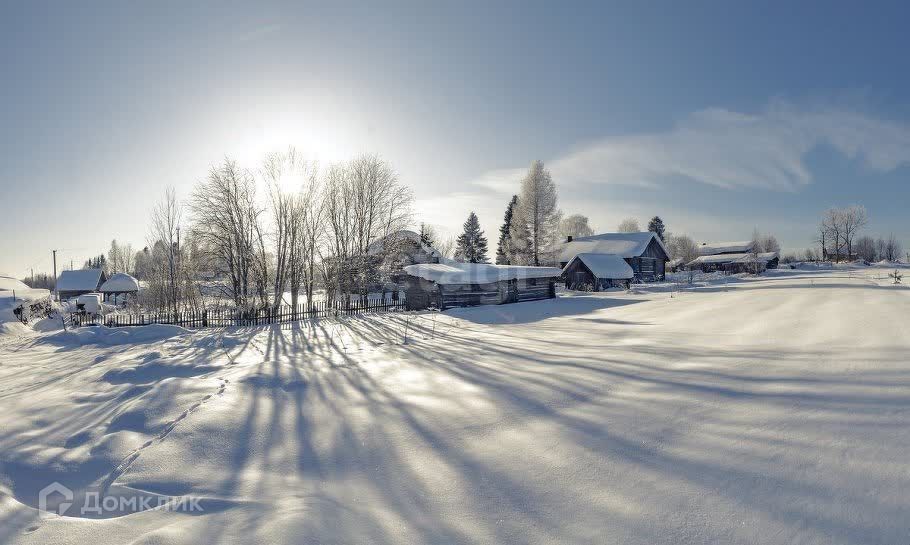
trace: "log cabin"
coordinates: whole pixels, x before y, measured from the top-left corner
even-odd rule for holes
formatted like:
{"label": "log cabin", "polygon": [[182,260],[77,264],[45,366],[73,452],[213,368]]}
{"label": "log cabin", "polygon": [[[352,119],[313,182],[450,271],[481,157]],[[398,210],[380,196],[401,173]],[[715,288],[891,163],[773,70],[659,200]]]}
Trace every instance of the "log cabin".
{"label": "log cabin", "polygon": [[562,273],[560,269],[552,267],[515,266],[484,264],[458,263],[449,261],[445,263],[430,263],[405,266],[401,279],[406,297],[406,305],[409,310],[420,310],[433,307],[442,310],[454,307],[501,304],[555,298],[555,284]]}
{"label": "log cabin", "polygon": [[657,234],[652,232],[635,232],[633,233],[607,233],[583,237],[570,237],[557,248],[558,261],[561,268],[565,268],[574,257],[580,254],[611,254],[616,255],[625,260],[632,270],[634,280],[647,282],[665,279],[666,264],[669,259],[669,253]]}

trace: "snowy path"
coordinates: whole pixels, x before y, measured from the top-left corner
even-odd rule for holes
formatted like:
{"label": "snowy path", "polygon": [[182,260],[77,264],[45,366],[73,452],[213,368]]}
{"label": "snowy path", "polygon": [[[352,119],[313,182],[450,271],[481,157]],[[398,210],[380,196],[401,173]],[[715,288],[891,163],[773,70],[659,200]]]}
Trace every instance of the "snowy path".
{"label": "snowy path", "polygon": [[[710,286],[683,293],[601,294],[525,304],[458,310],[434,318],[371,317],[309,326],[188,334],[144,343],[100,333],[77,344],[71,334],[24,337],[0,346],[0,543],[644,543],[905,543],[910,535],[910,427],[909,290],[874,278],[885,272],[813,272],[780,271],[767,278]],[[149,511],[39,520],[35,510],[38,489],[56,480],[82,493],[109,485],[109,493],[191,497],[199,500],[203,513]]]}

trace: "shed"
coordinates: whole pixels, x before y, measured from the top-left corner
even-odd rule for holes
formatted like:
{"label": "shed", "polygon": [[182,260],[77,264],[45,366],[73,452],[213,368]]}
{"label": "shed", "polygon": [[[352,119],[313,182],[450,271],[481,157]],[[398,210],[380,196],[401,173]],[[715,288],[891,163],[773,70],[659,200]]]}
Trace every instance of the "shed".
{"label": "shed", "polygon": [[404,266],[404,282],[407,305],[410,310],[419,310],[434,306],[442,310],[453,307],[511,303],[555,297],[555,284],[562,272],[559,268],[447,262],[445,263],[429,263]]}
{"label": "shed", "polygon": [[634,274],[634,279],[641,281],[649,281],[662,280],[665,276],[666,264],[669,259],[669,253],[660,238],[654,232],[635,232],[633,233],[607,233],[583,237],[570,237],[557,248],[560,266],[564,269],[574,257],[580,254],[613,254],[623,258],[632,269]]}
{"label": "shed", "polygon": [[106,281],[106,276],[102,269],[83,269],[81,270],[75,270],[63,271],[57,280],[56,290],[59,298],[64,300],[84,294],[98,291],[102,283]]}
{"label": "shed", "polygon": [[767,252],[765,253],[732,253],[700,256],[686,265],[689,270],[700,270],[707,272],[723,271],[729,273],[736,273],[745,272],[758,273],[768,269],[778,268],[779,258],[777,252]]}
{"label": "shed", "polygon": [[126,273],[115,273],[100,287],[100,291],[104,296],[105,302],[112,299],[116,302],[119,295],[122,299],[125,296],[135,296],[139,290],[139,284],[137,279]]}
{"label": "shed", "polygon": [[574,256],[563,270],[566,288],[575,290],[586,289],[593,291],[615,287],[628,287],[629,283],[634,277],[634,273],[631,267],[622,257],[612,254],[600,254],[585,253]]}

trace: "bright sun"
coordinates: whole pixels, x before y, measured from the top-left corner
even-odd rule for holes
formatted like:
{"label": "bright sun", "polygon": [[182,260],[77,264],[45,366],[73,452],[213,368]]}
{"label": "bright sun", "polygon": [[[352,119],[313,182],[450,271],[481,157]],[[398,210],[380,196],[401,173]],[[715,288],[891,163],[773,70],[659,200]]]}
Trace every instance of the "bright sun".
{"label": "bright sun", "polygon": [[291,113],[272,113],[247,117],[232,125],[231,130],[233,134],[224,136],[228,139],[227,153],[245,167],[255,167],[260,165],[265,155],[271,152],[286,150],[290,146],[295,147],[305,158],[318,161],[323,166],[349,158],[356,151],[351,149],[349,136],[340,120],[319,116],[311,116],[296,112]]}

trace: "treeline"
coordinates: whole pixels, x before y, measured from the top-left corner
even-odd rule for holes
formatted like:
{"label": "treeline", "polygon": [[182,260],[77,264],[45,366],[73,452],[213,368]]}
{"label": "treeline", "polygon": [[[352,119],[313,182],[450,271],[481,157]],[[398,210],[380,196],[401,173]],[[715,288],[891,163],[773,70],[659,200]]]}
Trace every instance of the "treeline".
{"label": "treeline", "polygon": [[[845,207],[832,207],[824,212],[820,221],[816,241],[819,247],[806,249],[803,257],[809,261],[850,261],[860,259],[868,262],[889,261],[899,261],[904,255],[903,247],[892,232],[888,237],[874,238],[868,235],[859,235],[869,222],[867,211],[862,205],[853,205]],[[797,256],[787,256],[787,261],[796,260]]]}
{"label": "treeline", "polygon": [[[323,289],[327,298],[366,297],[370,290],[388,279],[388,257],[401,249],[394,235],[410,224],[412,197],[409,189],[402,185],[392,167],[378,156],[366,155],[322,169],[292,149],[267,155],[259,168],[247,169],[228,158],[196,183],[187,199],[181,202],[171,188],[151,212],[148,245],[138,252],[113,240],[108,256],[95,258],[86,265],[99,266],[109,272],[129,272],[143,282],[142,306],[172,312],[203,309],[224,302],[241,309],[260,308],[314,301],[314,291]],[[290,294],[290,301],[284,301],[285,292]]]}

